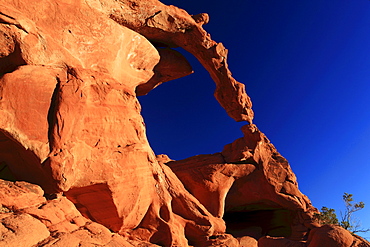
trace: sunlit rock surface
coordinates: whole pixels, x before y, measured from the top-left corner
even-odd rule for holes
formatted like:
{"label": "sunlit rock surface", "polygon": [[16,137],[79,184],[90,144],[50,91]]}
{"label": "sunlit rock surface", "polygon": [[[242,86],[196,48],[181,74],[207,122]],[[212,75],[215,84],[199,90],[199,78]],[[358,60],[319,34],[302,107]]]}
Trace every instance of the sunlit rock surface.
{"label": "sunlit rock surface", "polygon": [[[2,0],[0,4],[0,224],[0,246],[258,246],[277,246],[283,242],[306,246],[308,237],[312,246],[322,238],[329,239],[333,229],[319,227],[311,218],[315,212],[308,198],[299,191],[296,179],[288,163],[252,122],[253,116],[252,106],[244,85],[233,78],[227,64],[227,49],[220,43],[215,42],[202,27],[208,20],[208,14],[190,15],[185,11],[153,0],[139,1],[88,0],[84,1],[56,0]],[[192,157],[181,161],[173,161],[165,155],[155,155],[149,145],[137,95],[145,95],[160,84],[192,73],[191,64],[173,47],[181,47],[194,55],[209,72],[216,85],[215,97],[230,116],[237,121],[247,121],[241,132],[242,137],[227,145],[219,153]],[[342,231],[338,236],[346,237],[344,244],[352,240]],[[359,246],[365,242],[356,238],[353,242]]]}

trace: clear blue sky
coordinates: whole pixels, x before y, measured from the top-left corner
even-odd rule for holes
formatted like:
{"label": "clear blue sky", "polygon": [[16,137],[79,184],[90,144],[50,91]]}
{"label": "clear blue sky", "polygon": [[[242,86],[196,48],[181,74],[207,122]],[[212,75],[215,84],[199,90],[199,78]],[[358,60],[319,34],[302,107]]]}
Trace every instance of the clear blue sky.
{"label": "clear blue sky", "polygon": [[[247,0],[209,1],[164,0],[164,4],[171,4],[182,8],[193,14],[205,12],[210,15],[210,23],[204,26],[215,41],[222,42],[229,50],[229,66],[235,78],[246,85],[247,91],[252,100],[255,113],[254,123],[263,131],[283,156],[287,158],[297,176],[300,190],[308,196],[317,208],[325,206],[336,209],[337,213],[345,208],[341,199],[344,192],[354,194],[354,200],[365,202],[365,208],[354,215],[361,220],[363,227],[370,228],[370,0],[303,1],[283,0]],[[223,146],[242,136],[240,128],[244,123],[237,123],[229,118],[213,97],[214,85],[208,74],[195,59],[187,55],[194,69],[195,73],[187,77],[165,83],[145,96],[139,98],[141,102],[149,140],[152,147],[157,154],[166,153],[173,159],[181,159],[200,154],[215,153],[221,151]],[[370,232],[361,236],[370,237]]]}

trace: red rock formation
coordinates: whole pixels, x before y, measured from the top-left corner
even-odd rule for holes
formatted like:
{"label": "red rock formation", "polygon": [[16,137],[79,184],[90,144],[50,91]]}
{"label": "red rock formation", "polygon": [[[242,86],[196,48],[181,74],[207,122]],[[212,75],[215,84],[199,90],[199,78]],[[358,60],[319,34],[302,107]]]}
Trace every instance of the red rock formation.
{"label": "red rock formation", "polygon": [[[314,227],[311,217],[316,210],[312,206],[309,200],[298,189],[296,178],[287,162],[276,150],[266,137],[253,125],[246,125],[241,128],[245,136],[227,145],[221,153],[210,155],[201,155],[178,161],[171,161],[167,163],[186,187],[213,215],[221,218],[224,214],[228,227],[228,231],[237,236],[248,235],[250,230],[254,227],[261,227],[261,235],[284,236],[297,240],[302,239],[309,229]],[[258,217],[264,221],[258,223]],[[254,220],[252,215],[258,215]]]}
{"label": "red rock formation", "polygon": [[34,218],[27,214],[13,214],[6,217],[0,219],[0,222],[1,246],[24,247],[25,246],[33,246],[37,244],[43,240],[49,237],[49,232],[44,224],[43,224],[38,220]]}
{"label": "red rock formation", "polygon": [[[250,246],[257,246],[257,240],[264,235],[273,235],[281,238],[261,238],[260,243],[297,243],[306,239],[309,229],[317,227],[312,220],[313,208],[308,199],[298,189],[296,179],[287,162],[252,122],[253,114],[251,103],[244,86],[233,78],[227,64],[227,50],[223,45],[212,40],[201,26],[208,22],[208,15],[202,14],[193,16],[173,6],[167,6],[155,0],[137,1],[90,0],[82,1],[60,0],[1,0],[0,8],[0,177],[7,180],[22,180],[15,182],[0,180],[0,246],[7,246]],[[191,66],[173,47],[181,47],[193,54],[209,72],[216,84],[215,96],[233,120],[251,123],[242,128],[243,137],[226,146],[221,153],[192,157],[182,161],[172,161],[166,156],[155,156],[148,143],[137,95],[143,95],[162,83],[192,73]],[[310,244],[314,244],[319,235],[313,234]],[[248,217],[253,220],[239,220]]]}
{"label": "red rock formation", "polygon": [[310,247],[329,246],[334,247],[351,247],[354,240],[352,235],[346,230],[338,226],[334,225],[325,225],[321,227],[313,229],[310,233],[307,243],[307,246]]}
{"label": "red rock formation", "polygon": [[191,65],[189,63],[183,55],[175,50],[168,48],[157,48],[160,56],[160,59],[158,63],[154,68],[154,75],[148,82],[139,85],[136,89],[136,95],[139,96],[145,95],[153,89],[161,84],[165,82],[183,77],[193,73]]}
{"label": "red rock formation", "polygon": [[[84,216],[102,224],[114,231],[133,239],[137,238],[168,246],[174,244],[185,246],[188,241],[197,242],[205,241],[208,236],[224,232],[225,227],[222,219],[212,216],[183,186],[171,170],[158,164],[145,136],[145,130],[140,111],[140,106],[135,96],[136,87],[147,82],[154,74],[153,69],[160,59],[157,49],[141,35],[116,23],[83,3],[44,0],[35,2],[9,0],[1,3],[2,30],[9,49],[5,50],[2,62],[9,65],[1,70],[0,89],[1,94],[0,123],[2,145],[0,150],[1,160],[12,172],[15,178],[38,184],[48,193],[63,192],[81,211]],[[12,37],[13,42],[8,42],[8,37]],[[51,224],[58,224],[56,219]],[[39,213],[32,211],[35,216]]]}
{"label": "red rock formation", "polygon": [[[110,232],[109,229],[102,225],[87,219],[82,216],[73,203],[69,201],[66,197],[59,195],[50,196],[49,201],[42,197],[43,191],[39,186],[24,182],[12,182],[0,180],[0,197],[1,201],[0,214],[0,246],[15,247],[40,246],[56,247],[93,246],[149,246],[159,246],[146,242],[129,240],[117,234]],[[37,201],[33,198],[39,198]],[[19,202],[22,198],[22,203]]]}
{"label": "red rock formation", "polygon": [[2,206],[8,209],[15,210],[22,210],[22,209],[34,206],[38,206],[46,202],[45,198],[43,196],[44,192],[39,186],[24,182],[19,181],[14,183],[9,181],[0,180],[0,202]]}
{"label": "red rock formation", "polygon": [[352,247],[370,247],[370,242],[369,242],[363,238],[355,234],[353,234],[353,238],[354,240],[351,246]]}
{"label": "red rock formation", "polygon": [[202,14],[193,16],[174,6],[167,6],[155,0],[138,1],[134,2],[128,0],[124,0],[113,2],[109,0],[96,1],[90,0],[88,4],[97,9],[121,25],[129,28],[143,35],[153,43],[161,46],[174,47],[180,47],[193,54],[208,71],[216,84],[215,96],[218,101],[231,117],[237,121],[247,121],[251,123],[253,119],[252,103],[249,97],[246,93],[244,84],[237,82],[232,76],[227,63],[227,50],[222,43],[218,43],[212,40],[210,36],[201,26],[208,23],[208,14]]}

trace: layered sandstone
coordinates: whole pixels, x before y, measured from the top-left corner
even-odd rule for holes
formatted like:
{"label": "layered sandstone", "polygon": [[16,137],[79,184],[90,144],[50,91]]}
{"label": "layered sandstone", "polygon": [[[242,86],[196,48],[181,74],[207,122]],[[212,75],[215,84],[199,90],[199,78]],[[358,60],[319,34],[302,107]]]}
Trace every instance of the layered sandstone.
{"label": "layered sandstone", "polygon": [[[1,246],[258,246],[275,246],[279,243],[290,243],[317,246],[316,242],[331,236],[331,231],[351,242],[345,232],[334,229],[317,228],[307,244],[308,232],[319,226],[313,222],[312,215],[316,210],[298,188],[296,179],[288,163],[252,122],[251,102],[245,91],[245,86],[233,78],[227,64],[227,50],[223,45],[212,40],[202,26],[208,22],[208,14],[191,15],[173,6],[167,6],[155,0],[137,1],[90,0],[82,1],[58,0],[3,0],[0,4],[0,166],[0,218]],[[242,128],[243,136],[215,154],[196,156],[180,161],[172,161],[165,155],[156,156],[150,147],[145,132],[145,126],[137,96],[146,94],[160,84],[193,73],[189,63],[174,47],[181,47],[195,56],[209,72],[216,84],[215,96],[232,119],[250,122]],[[28,224],[33,230],[27,231]]]}

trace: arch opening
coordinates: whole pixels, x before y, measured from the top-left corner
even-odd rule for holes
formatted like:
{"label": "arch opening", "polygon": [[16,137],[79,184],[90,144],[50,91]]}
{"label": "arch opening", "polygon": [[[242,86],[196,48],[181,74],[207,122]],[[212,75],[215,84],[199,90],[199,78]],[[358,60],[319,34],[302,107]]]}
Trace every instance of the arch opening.
{"label": "arch opening", "polygon": [[156,154],[167,154],[172,159],[179,160],[201,154],[210,154],[222,151],[224,145],[232,142],[241,136],[240,127],[246,124],[246,122],[237,122],[230,118],[214,97],[215,85],[208,72],[193,55],[180,48],[176,48],[176,52],[181,53],[189,63],[195,72],[186,76],[165,82],[160,84],[145,95],[139,95],[138,99],[142,107],[142,115],[146,124],[148,141]]}

